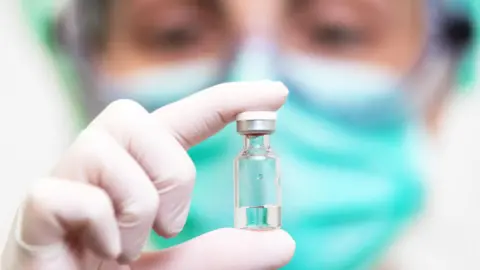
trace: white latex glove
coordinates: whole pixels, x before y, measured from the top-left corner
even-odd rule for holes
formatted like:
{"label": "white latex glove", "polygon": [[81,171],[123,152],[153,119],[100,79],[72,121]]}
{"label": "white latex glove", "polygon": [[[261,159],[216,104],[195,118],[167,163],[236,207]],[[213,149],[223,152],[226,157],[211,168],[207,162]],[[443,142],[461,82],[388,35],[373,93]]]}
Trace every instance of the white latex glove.
{"label": "white latex glove", "polygon": [[281,230],[259,232],[227,228],[214,231],[175,247],[150,254],[141,254],[141,250],[148,237],[151,227],[162,237],[173,237],[182,230],[188,214],[195,177],[195,166],[185,151],[190,147],[211,136],[233,120],[238,113],[248,110],[277,110],[285,101],[288,91],[281,83],[265,82],[221,84],[162,108],[151,114],[132,101],[120,101],[112,103],[82,132],[49,177],[38,182],[20,208],[11,236],[2,257],[2,270],[45,269],[61,270],[82,269],[92,270],[101,269],[154,269],[193,270],[276,269],[286,264],[294,253],[295,243],[287,233]]}

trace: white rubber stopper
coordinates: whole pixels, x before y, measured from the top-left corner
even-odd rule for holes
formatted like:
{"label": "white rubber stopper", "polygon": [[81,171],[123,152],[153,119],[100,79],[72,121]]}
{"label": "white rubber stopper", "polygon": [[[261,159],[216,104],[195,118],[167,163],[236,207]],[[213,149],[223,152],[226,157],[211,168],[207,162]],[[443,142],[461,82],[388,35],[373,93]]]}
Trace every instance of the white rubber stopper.
{"label": "white rubber stopper", "polygon": [[276,120],[277,116],[277,113],[272,111],[249,111],[238,114],[236,118],[237,121],[242,121],[261,120]]}

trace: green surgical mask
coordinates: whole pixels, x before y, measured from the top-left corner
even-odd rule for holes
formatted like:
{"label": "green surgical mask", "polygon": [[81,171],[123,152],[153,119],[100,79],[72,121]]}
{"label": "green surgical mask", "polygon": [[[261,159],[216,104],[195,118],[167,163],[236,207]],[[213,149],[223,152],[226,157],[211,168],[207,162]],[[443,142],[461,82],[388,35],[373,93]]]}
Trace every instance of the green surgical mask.
{"label": "green surgical mask", "polygon": [[[392,242],[420,209],[423,196],[421,172],[413,158],[417,154],[410,151],[423,144],[418,138],[419,130],[402,122],[387,128],[355,129],[318,112],[314,113],[298,102],[292,93],[287,102],[279,112],[278,130],[272,136],[272,143],[281,160],[283,191],[282,220],[284,227],[298,243],[293,261],[284,269],[329,269],[367,269],[380,259],[383,252]],[[191,154],[197,166],[197,182],[194,192],[191,210],[184,232],[178,238],[166,240],[156,237],[151,238],[153,245],[159,247],[171,246],[212,230],[233,225],[233,160],[241,147],[241,140],[231,126],[199,146],[200,151]],[[258,58],[247,52],[238,59],[231,80],[236,81],[258,80],[271,75],[268,64],[260,67]],[[250,72],[248,62],[249,58],[256,63],[256,72]]]}

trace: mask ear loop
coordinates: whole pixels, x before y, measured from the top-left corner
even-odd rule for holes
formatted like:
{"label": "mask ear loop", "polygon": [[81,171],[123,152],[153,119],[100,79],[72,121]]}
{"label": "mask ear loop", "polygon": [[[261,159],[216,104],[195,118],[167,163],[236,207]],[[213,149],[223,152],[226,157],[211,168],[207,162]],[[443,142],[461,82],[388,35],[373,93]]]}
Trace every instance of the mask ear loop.
{"label": "mask ear loop", "polygon": [[406,89],[410,89],[406,97],[412,102],[411,111],[419,115],[428,115],[430,110],[435,107],[437,103],[441,103],[444,97],[449,94],[455,79],[455,71],[458,67],[462,57],[472,42],[473,34],[473,24],[466,12],[461,12],[460,9],[448,10],[446,4],[440,0],[430,0],[428,8],[429,10],[429,37],[428,52],[424,57],[422,65],[418,67],[412,75],[410,82],[410,87],[406,85]]}
{"label": "mask ear loop", "polygon": [[414,113],[426,113],[423,111],[434,105],[433,103],[437,102],[439,96],[445,96],[448,92],[450,88],[444,85],[451,85],[452,74],[459,64],[461,57],[468,47],[471,42],[473,34],[473,25],[467,14],[459,9],[450,10],[444,0],[428,0],[427,4],[428,18],[427,32],[428,36],[427,44],[423,56],[407,78],[409,83],[405,85],[405,89],[409,89],[407,93],[407,99],[412,103],[411,108]]}

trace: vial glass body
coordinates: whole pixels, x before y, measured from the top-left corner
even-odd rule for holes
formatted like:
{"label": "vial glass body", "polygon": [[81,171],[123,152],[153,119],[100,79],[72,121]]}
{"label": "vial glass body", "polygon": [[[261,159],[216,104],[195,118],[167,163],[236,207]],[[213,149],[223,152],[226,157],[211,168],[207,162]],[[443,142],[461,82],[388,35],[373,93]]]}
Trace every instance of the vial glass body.
{"label": "vial glass body", "polygon": [[235,182],[234,186],[235,190],[235,218],[234,222],[236,228],[263,230],[281,228],[281,196],[280,173],[279,161],[270,148],[269,141],[269,135],[247,135],[245,138],[244,148],[235,161]]}

